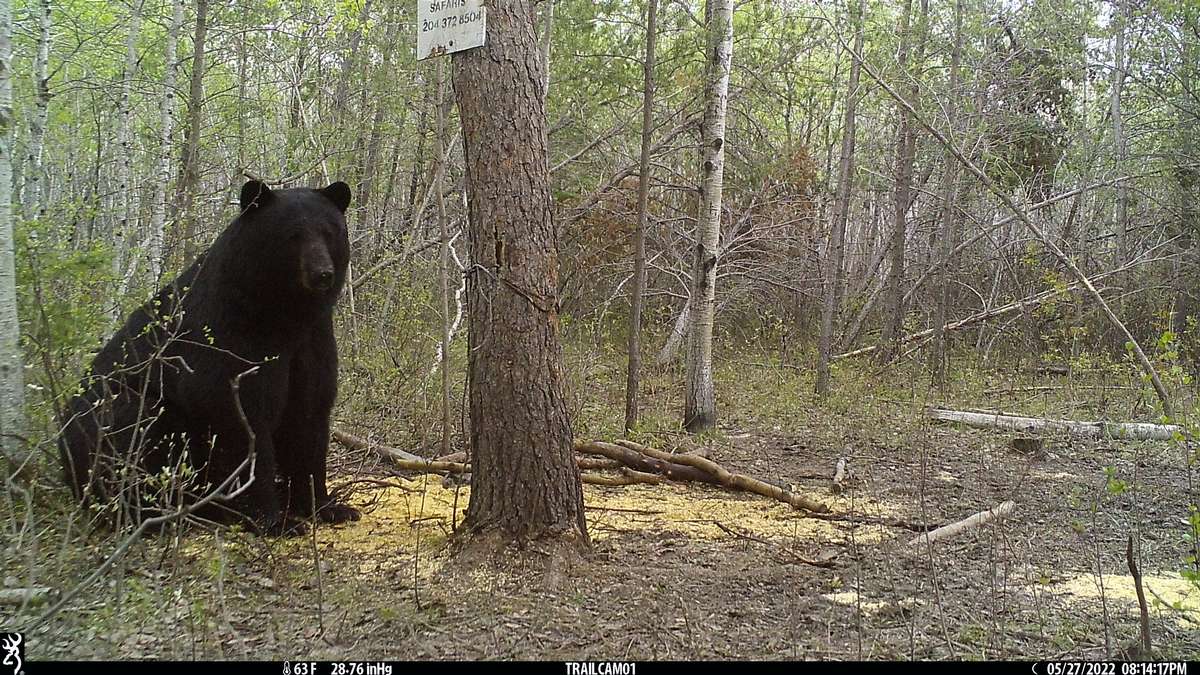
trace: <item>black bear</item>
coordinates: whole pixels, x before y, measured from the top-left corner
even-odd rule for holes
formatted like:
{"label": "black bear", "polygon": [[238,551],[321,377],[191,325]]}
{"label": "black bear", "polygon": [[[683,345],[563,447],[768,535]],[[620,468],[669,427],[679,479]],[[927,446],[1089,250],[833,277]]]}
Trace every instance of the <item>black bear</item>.
{"label": "black bear", "polygon": [[131,315],[117,334],[100,350],[71,405],[58,443],[67,479],[79,499],[137,510],[132,517],[208,494],[224,483],[230,499],[214,499],[200,512],[212,518],[240,514],[263,531],[277,533],[297,529],[314,512],[327,523],[359,519],[359,511],[330,499],[325,482],[330,418],[337,387],[337,349],[331,316],[348,267],[349,245],[344,214],[351,200],[350,187],[339,181],[323,189],[270,189],[260,181],[250,181],[241,188],[241,213],[187,270]]}

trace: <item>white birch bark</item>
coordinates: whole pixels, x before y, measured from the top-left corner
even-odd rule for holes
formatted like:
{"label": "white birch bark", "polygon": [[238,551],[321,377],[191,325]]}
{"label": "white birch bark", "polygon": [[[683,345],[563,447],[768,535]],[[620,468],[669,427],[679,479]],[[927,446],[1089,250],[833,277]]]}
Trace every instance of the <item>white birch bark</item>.
{"label": "white birch bark", "polygon": [[49,56],[51,36],[51,0],[38,0],[37,6],[39,30],[37,49],[34,61],[33,80],[35,94],[29,123],[30,135],[23,194],[24,213],[27,219],[40,218],[44,213],[45,173],[43,155],[50,97],[49,88]]}
{"label": "white birch bark", "polygon": [[680,346],[690,331],[690,323],[691,303],[689,299],[684,305],[673,324],[672,330],[660,351],[655,362],[657,366],[663,367],[675,360]]}
{"label": "white birch bark", "polygon": [[183,23],[183,0],[172,0],[172,15],[168,30],[165,48],[165,61],[163,81],[163,97],[160,110],[160,130],[157,177],[155,181],[148,234],[147,263],[151,281],[156,285],[161,277],[164,258],[164,233],[168,194],[167,189],[171,174],[171,160],[177,101],[176,90],[178,69],[177,52],[178,37]]}
{"label": "white birch bark", "polygon": [[712,367],[712,340],[722,204],[725,131],[729,79],[731,70],[733,39],[733,0],[708,0],[708,40],[706,52],[706,104],[701,133],[703,163],[695,255],[693,263],[692,285],[691,336],[688,360],[684,426],[692,433],[715,427],[717,416]]}
{"label": "white birch bark", "polygon": [[12,103],[11,63],[12,57],[12,18],[10,0],[0,0],[0,453],[15,465],[25,459],[26,453],[20,440],[24,432],[24,382],[23,363],[19,343],[20,332],[17,313],[12,206],[12,157],[11,153]]}
{"label": "white birch bark", "polygon": [[1099,438],[1117,440],[1146,440],[1169,441],[1181,436],[1187,438],[1187,431],[1178,425],[1132,422],[1082,421],[1047,418],[1040,418],[979,411],[962,411],[930,408],[927,413],[932,420],[958,423],[975,428],[1038,434],[1063,434],[1086,438]]}
{"label": "white birch bark", "polygon": [[131,254],[133,249],[136,201],[133,197],[134,191],[131,184],[133,159],[132,124],[132,86],[138,63],[137,40],[140,30],[144,0],[140,0],[132,6],[128,33],[125,42],[126,55],[118,107],[116,187],[115,202],[117,219],[112,233],[113,259],[113,277],[122,279],[110,313],[114,322],[119,318],[121,299],[130,284],[137,261]]}

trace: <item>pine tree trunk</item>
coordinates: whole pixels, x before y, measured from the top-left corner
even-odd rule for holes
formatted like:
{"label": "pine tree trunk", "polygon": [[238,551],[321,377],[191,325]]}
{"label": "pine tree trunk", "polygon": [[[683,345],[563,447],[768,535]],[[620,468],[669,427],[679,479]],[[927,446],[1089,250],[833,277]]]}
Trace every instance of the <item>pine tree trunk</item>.
{"label": "pine tree trunk", "polygon": [[861,53],[864,41],[863,18],[863,0],[858,0],[853,11],[852,21],[855,31],[851,68],[846,98],[835,210],[824,268],[824,282],[816,384],[816,393],[822,397],[829,393],[834,323],[840,313],[845,284],[844,260],[845,256],[845,238],[853,180],[853,157],[855,149],[856,111],[861,65],[856,55]]}
{"label": "pine tree trunk", "polygon": [[535,10],[531,0],[493,0],[488,6],[488,43],[483,47],[454,54],[454,89],[462,120],[470,232],[469,334],[468,339],[472,466],[472,488],[464,528],[475,535],[496,535],[502,540],[561,538],[587,546],[581,483],[572,445],[572,430],[566,407],[558,312],[558,250],[550,196],[542,65],[538,48]]}
{"label": "pine tree trunk", "polygon": [[654,70],[656,57],[655,52],[657,33],[657,0],[648,0],[646,31],[646,52],[644,64],[643,114],[642,119],[638,203],[638,219],[634,242],[634,281],[631,296],[631,310],[628,341],[628,359],[625,422],[624,428],[627,434],[636,427],[639,415],[639,399],[641,359],[641,330],[646,278],[646,261],[645,238],[649,216],[648,209],[655,88]]}
{"label": "pine tree trunk", "polygon": [[550,61],[553,35],[554,21],[555,0],[544,0],[545,7],[542,32],[540,38],[541,42],[540,47],[541,52],[540,56],[543,66],[543,99],[548,95],[550,84]]}
{"label": "pine tree trunk", "polygon": [[417,123],[417,144],[408,189],[407,203],[403,220],[403,227],[409,232],[410,236],[417,236],[412,230],[421,215],[415,211],[418,207],[416,200],[422,177],[425,171],[425,142],[428,131],[428,120],[429,112],[433,104],[433,98],[435,83],[425,83],[419,71],[414,79],[414,85],[424,90],[422,101],[419,108]]}
{"label": "pine tree trunk", "polygon": [[[372,15],[373,0],[365,0],[360,8],[356,24],[350,35],[347,47],[343,55],[340,74],[333,99],[334,111],[332,122],[335,127],[350,119],[353,114],[349,101],[350,97],[350,87],[352,83],[367,88],[366,78],[355,77],[354,68],[356,60],[367,61],[366,55],[359,52],[366,27]],[[362,115],[366,113],[365,109],[359,109],[356,114]]]}
{"label": "pine tree trunk", "polygon": [[12,200],[12,73],[12,18],[10,0],[0,0],[0,454],[16,467],[27,458],[28,452],[22,441],[25,432],[23,360],[19,343],[20,331],[17,313]]}
{"label": "pine tree trunk", "polygon": [[720,239],[727,99],[732,60],[733,34],[733,0],[708,0],[708,40],[706,52],[706,105],[701,131],[702,169],[700,203],[697,227],[697,242],[693,263],[691,301],[691,330],[688,358],[686,396],[683,423],[688,432],[696,433],[716,427],[717,417],[712,365],[712,340],[715,309],[715,289]]}

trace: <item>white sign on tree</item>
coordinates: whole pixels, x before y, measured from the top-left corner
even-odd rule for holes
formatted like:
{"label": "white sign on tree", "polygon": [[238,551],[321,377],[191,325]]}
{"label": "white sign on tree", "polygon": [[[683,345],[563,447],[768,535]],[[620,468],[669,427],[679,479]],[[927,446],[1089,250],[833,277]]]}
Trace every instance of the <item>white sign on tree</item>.
{"label": "white sign on tree", "polygon": [[486,9],[483,5],[484,0],[418,0],[418,27],[417,60],[447,54],[481,46],[485,43],[486,25]]}

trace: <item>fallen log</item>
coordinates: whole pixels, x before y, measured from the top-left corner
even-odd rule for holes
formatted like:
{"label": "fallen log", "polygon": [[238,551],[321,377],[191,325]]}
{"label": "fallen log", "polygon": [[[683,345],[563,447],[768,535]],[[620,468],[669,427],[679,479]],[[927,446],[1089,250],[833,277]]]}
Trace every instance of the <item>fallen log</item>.
{"label": "fallen log", "polygon": [[[429,473],[445,473],[464,474],[470,472],[470,464],[466,462],[467,454],[463,452],[458,452],[435,459],[427,459],[400,449],[373,442],[335,428],[331,433],[334,440],[351,449],[373,452],[381,456],[397,469]],[[578,457],[577,462],[581,471],[622,469],[628,465],[619,459],[582,457]],[[626,451],[621,448],[617,448],[623,455]],[[648,471],[658,471],[651,466]],[[597,482],[594,484],[618,484]],[[679,467],[685,471],[690,467]],[[621,484],[631,484],[627,481]],[[669,468],[672,472],[677,469]]]}
{"label": "fallen log", "polygon": [[657,485],[663,483],[664,477],[659,475],[623,468],[618,476],[611,476],[587,472],[581,474],[581,481],[586,484],[608,486],[623,486],[637,484],[646,484]]}
{"label": "fallen log", "polygon": [[334,440],[351,449],[374,452],[384,458],[396,468],[408,471],[417,471],[429,473],[465,473],[470,471],[470,465],[465,463],[457,462],[430,460],[399,449],[372,442],[334,428],[331,434]]}
{"label": "fallen log", "polygon": [[996,387],[984,390],[985,395],[1024,393],[1042,393],[1073,390],[1122,391],[1134,390],[1135,387],[1124,385],[1089,385],[1071,384],[1069,385],[1037,385],[1013,387],[1013,386]]}
{"label": "fallen log", "polygon": [[997,519],[1001,519],[1010,514],[1015,507],[1015,501],[1006,501],[991,509],[977,513],[965,519],[917,536],[908,542],[910,547],[930,544],[938,540],[947,538],[969,529],[975,528]]}
{"label": "fallen log", "polygon": [[[691,453],[672,454],[628,441],[609,443],[598,441],[577,441],[574,446],[577,453],[598,455],[606,460],[577,457],[581,471],[621,468],[621,475],[613,477],[592,473],[581,473],[581,479],[588,484],[616,486],[635,484],[658,484],[665,480],[706,483],[762,495],[814,513],[829,513],[829,507],[790,490],[747,475],[732,473],[707,458]],[[444,474],[464,474],[470,472],[472,466],[468,463],[426,459],[398,449],[372,442],[335,428],[331,433],[334,440],[352,449],[377,453],[395,467],[402,470]]]}
{"label": "fallen log", "polygon": [[48,587],[30,587],[28,588],[20,588],[0,589],[0,606],[12,606],[25,604],[32,605],[36,605],[41,604],[50,599],[52,595],[52,589]]}
{"label": "fallen log", "polygon": [[716,478],[717,482],[724,487],[746,491],[779,500],[794,507],[818,513],[826,513],[830,511],[828,506],[799,494],[750,476],[730,472],[711,460],[691,454],[672,454],[629,441],[623,440],[616,442],[620,445],[650,457],[668,462],[674,462],[695,468]]}
{"label": "fallen log", "polygon": [[720,484],[716,477],[695,467],[673,462],[668,454],[666,459],[650,456],[637,450],[615,444],[598,441],[576,442],[575,448],[577,452],[598,455],[617,461],[630,468],[639,471],[659,474],[670,480],[701,482],[713,484]]}
{"label": "fallen log", "polygon": [[577,457],[576,462],[581,471],[610,470],[620,469],[624,466],[620,461],[613,459],[598,457]]}
{"label": "fallen log", "polygon": [[962,423],[975,428],[1014,431],[1025,433],[1064,433],[1080,437],[1093,438],[1140,440],[1171,440],[1178,434],[1184,434],[1183,428],[1175,425],[1144,423],[1117,423],[1098,421],[1094,422],[1028,417],[990,412],[959,411],[931,408],[927,411],[930,418],[939,421]]}

